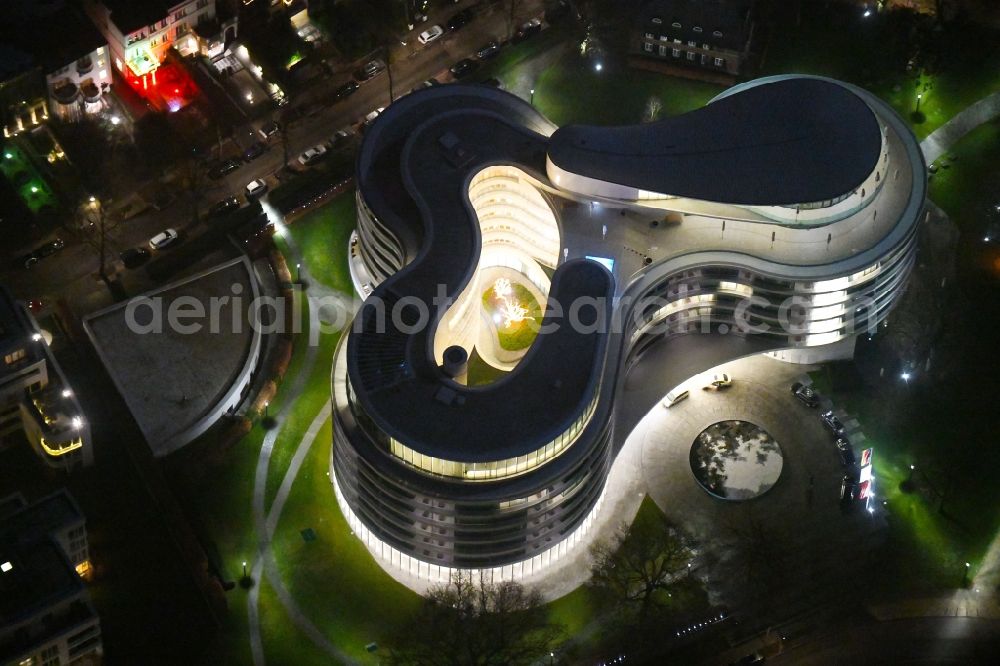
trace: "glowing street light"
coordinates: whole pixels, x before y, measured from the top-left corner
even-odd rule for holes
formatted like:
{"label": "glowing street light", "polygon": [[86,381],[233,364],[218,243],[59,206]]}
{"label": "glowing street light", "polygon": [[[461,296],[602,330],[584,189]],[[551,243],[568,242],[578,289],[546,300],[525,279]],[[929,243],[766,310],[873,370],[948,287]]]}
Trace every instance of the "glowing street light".
{"label": "glowing street light", "polygon": [[296,280],[297,282],[301,282],[301,263],[297,263],[296,266],[297,271]]}
{"label": "glowing street light", "polygon": [[69,389],[64,389],[61,394],[63,398],[68,398],[72,396],[72,391]]}
{"label": "glowing street light", "polygon": [[34,333],[31,337],[32,341],[38,342],[42,339],[42,335],[39,333]]}
{"label": "glowing street light", "polygon": [[268,413],[269,401],[265,401],[264,406],[264,417],[266,418],[268,417]]}
{"label": "glowing street light", "polygon": [[112,115],[110,119],[111,124],[114,126],[118,126],[121,122],[121,118],[117,115]]}
{"label": "glowing street light", "polygon": [[535,93],[535,89],[531,87],[530,92],[530,104],[533,105],[533,98]]}
{"label": "glowing street light", "polygon": [[916,97],[916,102],[915,113],[919,113],[920,108],[920,104],[922,97],[922,93],[918,93]]}
{"label": "glowing street light", "polygon": [[74,416],[71,421],[73,429],[79,430],[82,428],[83,422],[82,418],[78,416]]}
{"label": "glowing street light", "polygon": [[908,382],[911,377],[911,373],[905,371],[903,372],[902,372],[900,376],[903,380],[904,382]]}
{"label": "glowing street light", "polygon": [[595,64],[595,71],[600,72],[602,71],[603,67],[602,63],[599,62]]}
{"label": "glowing street light", "polygon": [[866,7],[863,13],[863,17],[866,18],[870,17],[872,13],[871,9]]}

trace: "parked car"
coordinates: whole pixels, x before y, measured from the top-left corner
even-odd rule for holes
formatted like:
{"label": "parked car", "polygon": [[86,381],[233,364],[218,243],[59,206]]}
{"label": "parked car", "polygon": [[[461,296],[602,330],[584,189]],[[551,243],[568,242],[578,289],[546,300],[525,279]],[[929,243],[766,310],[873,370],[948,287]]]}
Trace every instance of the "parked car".
{"label": "parked car", "polygon": [[811,387],[800,382],[796,382],[791,385],[791,390],[794,396],[804,404],[809,407],[814,408],[819,404],[819,394]]}
{"label": "parked car", "polygon": [[139,247],[140,248],[130,248],[121,252],[119,256],[125,268],[130,269],[137,268],[146,262],[151,255],[147,249]]}
{"label": "parked car", "polygon": [[30,268],[42,259],[52,255],[64,248],[65,244],[61,239],[57,238],[51,242],[41,245],[23,257],[23,263],[26,268]]}
{"label": "parked car", "polygon": [[356,92],[360,88],[360,84],[356,81],[352,79],[352,80],[340,86],[334,91],[333,98],[334,102],[343,100]]}
{"label": "parked car", "polygon": [[238,160],[230,158],[218,163],[207,172],[210,179],[217,180],[240,168],[241,164]]}
{"label": "parked car", "polygon": [[478,69],[478,63],[470,59],[465,58],[453,65],[449,70],[456,79],[467,76]]}
{"label": "parked car", "polygon": [[474,15],[471,9],[465,9],[456,13],[447,21],[446,26],[449,31],[456,31],[468,24]]}
{"label": "parked car", "polygon": [[517,43],[524,40],[533,35],[541,31],[542,27],[541,20],[534,18],[521,25],[517,32],[514,35],[511,40],[512,42]]}
{"label": "parked car", "polygon": [[246,163],[254,160],[264,154],[268,147],[263,143],[258,141],[254,141],[243,151],[243,158]]}
{"label": "parked car", "polygon": [[327,149],[324,145],[319,144],[311,147],[298,156],[297,161],[301,166],[312,166],[326,157]]}
{"label": "parked car", "polygon": [[244,194],[247,200],[251,201],[265,194],[268,190],[268,184],[262,179],[254,179],[246,185]]}
{"label": "parked car", "polygon": [[240,206],[239,200],[233,195],[214,204],[208,209],[208,218],[215,218],[223,216],[230,212],[237,210]]}
{"label": "parked car", "polygon": [[856,475],[852,473],[843,475],[842,480],[840,498],[842,503],[848,504],[857,498],[859,489],[858,479]]}
{"label": "parked car", "polygon": [[168,228],[151,238],[149,242],[150,248],[154,250],[160,250],[172,244],[178,239],[179,235],[177,231],[172,228]]}
{"label": "parked car", "polygon": [[356,133],[352,128],[348,127],[336,131],[330,139],[328,143],[331,149],[336,149],[345,145],[354,139]]}
{"label": "parked car", "polygon": [[840,420],[836,417],[832,411],[828,411],[820,415],[824,425],[830,432],[838,437],[842,437],[845,433],[845,428]]}
{"label": "parked car", "polygon": [[492,40],[481,47],[476,53],[477,58],[481,60],[486,60],[495,57],[499,52],[501,47],[497,41]]}
{"label": "parked car", "polygon": [[365,115],[363,122],[363,128],[366,129],[371,126],[380,114],[384,111],[384,107],[379,107]]}
{"label": "parked car", "polygon": [[428,44],[440,38],[445,32],[443,28],[439,25],[434,25],[429,28],[418,35],[418,41],[422,44]]}
{"label": "parked car", "polygon": [[357,73],[356,79],[361,82],[366,82],[371,80],[383,73],[386,69],[386,65],[381,59],[375,59],[365,64]]}
{"label": "parked car", "polygon": [[265,141],[269,140],[280,132],[280,127],[278,123],[272,120],[262,125],[258,132]]}
{"label": "parked car", "polygon": [[856,460],[853,448],[849,441],[845,438],[841,437],[836,440],[836,447],[841,464],[846,467],[854,465]]}
{"label": "parked car", "polygon": [[716,373],[704,388],[714,390],[719,390],[727,388],[732,385],[732,378],[726,373]]}
{"label": "parked car", "polygon": [[688,398],[690,394],[688,390],[675,390],[667,394],[662,404],[665,408],[669,408]]}

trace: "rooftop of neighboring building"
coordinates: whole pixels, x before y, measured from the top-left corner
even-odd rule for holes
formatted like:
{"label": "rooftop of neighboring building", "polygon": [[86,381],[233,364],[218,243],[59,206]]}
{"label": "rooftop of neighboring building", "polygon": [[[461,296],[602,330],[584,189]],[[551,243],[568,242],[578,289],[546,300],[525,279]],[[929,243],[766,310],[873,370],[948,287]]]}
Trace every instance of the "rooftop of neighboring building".
{"label": "rooftop of neighboring building", "polygon": [[[83,584],[61,548],[49,535],[50,530],[41,529],[27,521],[24,512],[33,510],[31,504],[0,521],[0,627],[13,625],[62,600],[71,598],[83,591]],[[59,501],[50,504],[42,502],[49,505],[41,509],[39,519],[58,518],[64,510]],[[0,661],[6,662],[8,642],[0,639]]]}
{"label": "rooftop of neighboring building", "polygon": [[4,22],[0,25],[0,41],[4,49],[0,58],[0,81],[14,76],[36,66],[40,67],[45,74],[50,74],[90,54],[106,42],[91,22],[76,5],[62,0],[6,0],[12,4],[5,6]]}
{"label": "rooftop of neighboring building", "polygon": [[30,337],[34,332],[22,307],[4,287],[0,285],[0,355],[4,355],[17,348],[23,347],[30,342]]}
{"label": "rooftop of neighboring building", "polygon": [[743,50],[749,35],[747,20],[748,14],[752,7],[752,0],[648,0],[640,7],[637,18],[641,27],[659,27],[660,33],[686,41],[706,42],[736,51]]}
{"label": "rooftop of neighboring building", "polygon": [[54,532],[66,529],[85,520],[83,515],[75,501],[64,488],[33,503],[24,505],[0,517],[0,541],[15,540],[33,541],[43,539]]}
{"label": "rooftop of neighboring building", "polygon": [[115,25],[124,35],[148,26],[165,19],[170,15],[171,9],[183,3],[183,0],[98,0],[111,11],[111,19]]}

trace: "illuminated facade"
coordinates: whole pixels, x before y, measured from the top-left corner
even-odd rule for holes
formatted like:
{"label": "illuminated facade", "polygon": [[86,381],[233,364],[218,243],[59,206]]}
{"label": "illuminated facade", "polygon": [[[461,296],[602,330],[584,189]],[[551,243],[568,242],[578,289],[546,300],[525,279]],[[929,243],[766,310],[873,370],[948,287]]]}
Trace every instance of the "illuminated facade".
{"label": "illuminated facade", "polygon": [[[425,581],[445,580],[453,569],[485,570],[504,579],[538,575],[585,538],[603,502],[608,471],[631,429],[665,392],[692,375],[691,368],[661,373],[675,382],[657,396],[631,394],[624,381],[649,349],[685,334],[709,367],[749,354],[768,353],[791,362],[812,362],[852,355],[855,336],[875,329],[899,298],[914,261],[917,225],[923,213],[925,186],[922,157],[914,137],[890,108],[863,90],[827,79],[788,76],[763,79],[734,87],[693,113],[635,127],[553,126],[520,98],[477,86],[442,86],[412,93],[386,110],[366,135],[358,162],[358,228],[350,249],[354,287],[367,299],[337,352],[333,377],[334,435],[331,475],[337,499],[354,530],[386,569]],[[520,281],[547,298],[549,308],[529,352],[506,367],[485,353],[481,296],[498,275]],[[491,383],[468,383],[470,357],[507,372]]]}
{"label": "illuminated facade", "polygon": [[45,334],[25,307],[11,298],[8,292],[0,287],[0,448],[16,443],[15,433],[22,433],[41,460],[51,467],[64,470],[90,465],[94,460],[90,436],[90,427],[71,388],[49,348]]}

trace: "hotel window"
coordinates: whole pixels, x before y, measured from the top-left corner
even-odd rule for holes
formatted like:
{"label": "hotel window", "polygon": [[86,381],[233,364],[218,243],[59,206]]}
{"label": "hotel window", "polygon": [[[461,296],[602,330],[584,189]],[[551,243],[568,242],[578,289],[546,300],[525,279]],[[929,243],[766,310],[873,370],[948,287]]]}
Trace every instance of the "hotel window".
{"label": "hotel window", "polygon": [[673,38],[673,43],[678,44],[682,44],[682,41],[679,39],[675,38],[674,40]]}
{"label": "hotel window", "polygon": [[693,52],[687,52],[686,56],[688,61],[694,61],[695,59],[695,55],[697,55]]}
{"label": "hotel window", "polygon": [[208,4],[208,0],[198,0],[197,5],[197,9],[201,9],[205,8]]}
{"label": "hotel window", "polygon": [[105,80],[108,78],[108,74],[106,69],[102,69],[99,73],[99,78],[103,80]]}
{"label": "hotel window", "polygon": [[676,48],[672,49],[672,54],[674,58],[679,58],[681,54],[681,53],[680,49]]}
{"label": "hotel window", "polygon": [[717,56],[714,60],[714,65],[717,67],[722,67],[724,64],[724,59]]}
{"label": "hotel window", "polygon": [[717,38],[723,38],[723,34],[720,30],[716,30],[712,32],[713,36]]}
{"label": "hotel window", "polygon": [[688,41],[688,46],[691,47],[697,47],[697,43],[696,42],[692,40],[693,41]]}
{"label": "hotel window", "polygon": [[647,42],[643,44],[644,51],[652,53],[653,49],[653,44]]}
{"label": "hotel window", "polygon": [[672,27],[676,29],[680,29],[682,27],[681,23],[677,22],[673,22],[672,25]]}
{"label": "hotel window", "polygon": [[25,358],[26,354],[26,350],[22,348],[5,355],[4,360],[7,365],[11,365]]}
{"label": "hotel window", "polygon": [[175,21],[179,21],[184,18],[186,14],[186,9],[182,9],[180,10],[174,14],[174,19]]}
{"label": "hotel window", "polygon": [[667,52],[667,47],[662,45],[660,46],[659,47],[659,55],[662,56],[666,56]]}
{"label": "hotel window", "polygon": [[700,59],[700,63],[701,65],[705,65],[707,63],[708,57],[706,54],[701,54]]}
{"label": "hotel window", "polygon": [[662,19],[659,17],[652,17],[651,20],[652,23],[658,25],[662,24]]}
{"label": "hotel window", "polygon": [[708,43],[703,43],[702,46],[703,49],[708,50],[710,47]]}
{"label": "hotel window", "polygon": [[655,38],[654,37],[653,33],[648,32],[646,33],[645,34],[645,39],[651,40]]}
{"label": "hotel window", "polygon": [[693,30],[695,33],[699,33],[703,32],[702,28],[699,26],[695,26],[694,25]]}

